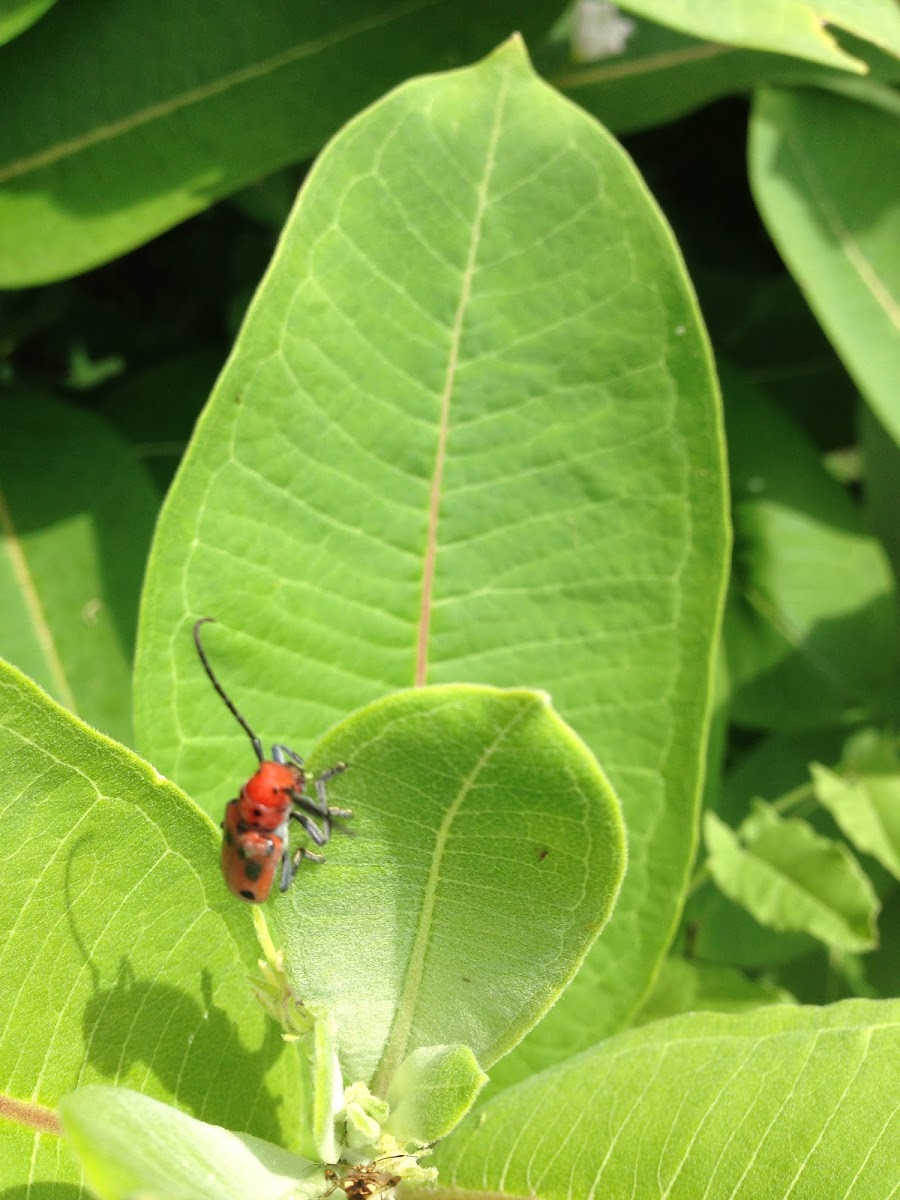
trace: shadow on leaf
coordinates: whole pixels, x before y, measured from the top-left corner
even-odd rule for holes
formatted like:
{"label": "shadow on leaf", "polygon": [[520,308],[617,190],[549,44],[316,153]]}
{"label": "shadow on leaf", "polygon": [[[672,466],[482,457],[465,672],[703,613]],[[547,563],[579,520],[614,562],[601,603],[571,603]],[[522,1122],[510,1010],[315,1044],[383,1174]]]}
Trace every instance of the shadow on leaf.
{"label": "shadow on leaf", "polygon": [[173,985],[137,979],[129,961],[123,957],[115,983],[97,989],[83,1012],[83,1033],[88,1059],[94,1068],[113,1083],[123,1079],[142,1063],[167,1093],[177,1099],[177,1106],[204,1120],[250,1130],[258,1136],[277,1135],[280,1125],[276,1099],[264,1086],[265,1076],[283,1050],[283,1041],[273,1023],[268,1023],[261,1047],[251,1051],[241,1041],[237,1030],[225,1012],[214,1004],[211,975],[205,969],[202,974],[203,1005]]}

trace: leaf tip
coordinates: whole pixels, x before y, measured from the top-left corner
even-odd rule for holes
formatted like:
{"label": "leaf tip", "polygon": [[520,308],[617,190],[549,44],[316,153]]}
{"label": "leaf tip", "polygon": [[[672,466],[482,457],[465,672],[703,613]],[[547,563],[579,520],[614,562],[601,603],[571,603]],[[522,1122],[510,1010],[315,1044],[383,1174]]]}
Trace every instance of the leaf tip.
{"label": "leaf tip", "polygon": [[514,69],[525,69],[531,72],[533,68],[524,38],[519,32],[513,32],[508,38],[497,47],[486,57],[485,61]]}

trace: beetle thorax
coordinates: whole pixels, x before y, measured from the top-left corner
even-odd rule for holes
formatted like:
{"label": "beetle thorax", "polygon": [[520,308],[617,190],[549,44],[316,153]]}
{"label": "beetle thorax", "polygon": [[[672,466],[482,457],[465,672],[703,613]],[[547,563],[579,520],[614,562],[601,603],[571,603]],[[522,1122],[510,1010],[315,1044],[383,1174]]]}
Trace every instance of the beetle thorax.
{"label": "beetle thorax", "polygon": [[303,792],[305,777],[303,771],[293,764],[281,764],[268,761],[262,763],[259,769],[242,788],[239,799],[240,819],[243,825],[261,830],[273,830],[283,823],[296,797]]}

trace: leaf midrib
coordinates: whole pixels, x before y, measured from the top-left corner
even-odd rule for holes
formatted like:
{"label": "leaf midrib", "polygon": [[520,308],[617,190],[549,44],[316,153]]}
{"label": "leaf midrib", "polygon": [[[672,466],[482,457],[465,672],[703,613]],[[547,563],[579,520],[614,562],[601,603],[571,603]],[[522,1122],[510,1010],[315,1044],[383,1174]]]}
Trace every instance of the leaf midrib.
{"label": "leaf midrib", "polygon": [[496,163],[496,154],[509,82],[506,75],[499,89],[493,124],[490,129],[481,180],[478,189],[471,233],[452,330],[443,390],[441,397],[437,445],[429,499],[428,520],[416,647],[415,686],[422,687],[427,682],[430,627],[437,551],[437,535],[449,428],[450,408],[456,379],[463,325],[471,296],[471,288],[487,204],[489,187]]}
{"label": "leaf midrib", "polygon": [[431,936],[436,898],[443,860],[452,826],[461,807],[482,772],[498,748],[528,711],[528,705],[521,705],[482,752],[470,772],[462,781],[438,828],[422,899],[419,918],[409,956],[408,967],[398,999],[391,1028],[382,1055],[371,1084],[372,1091],[377,1095],[384,1096],[396,1071],[408,1053],[408,1043],[417,1001],[425,968],[425,960]]}

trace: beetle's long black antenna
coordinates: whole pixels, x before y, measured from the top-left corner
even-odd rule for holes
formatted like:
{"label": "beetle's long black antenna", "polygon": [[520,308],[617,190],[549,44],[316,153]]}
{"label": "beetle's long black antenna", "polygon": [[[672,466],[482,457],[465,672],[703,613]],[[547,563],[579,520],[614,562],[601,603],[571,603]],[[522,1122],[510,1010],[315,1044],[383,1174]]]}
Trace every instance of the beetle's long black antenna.
{"label": "beetle's long black antenna", "polygon": [[199,629],[206,623],[215,623],[215,619],[210,617],[203,617],[194,624],[193,635],[198,654],[204,669],[214,688],[230,711],[249,737],[255,753],[260,763],[264,762],[265,758],[260,740],[243,717],[225,691],[217,678],[210,664],[201,642]]}

